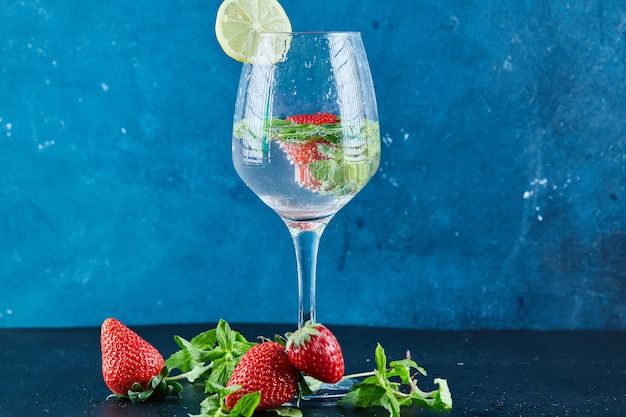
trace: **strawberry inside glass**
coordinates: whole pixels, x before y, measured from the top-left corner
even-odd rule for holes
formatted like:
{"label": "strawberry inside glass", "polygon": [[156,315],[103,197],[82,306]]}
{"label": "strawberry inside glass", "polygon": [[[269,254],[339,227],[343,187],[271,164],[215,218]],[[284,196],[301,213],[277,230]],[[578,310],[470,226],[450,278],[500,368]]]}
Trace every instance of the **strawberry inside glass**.
{"label": "strawberry inside glass", "polygon": [[[311,162],[329,159],[329,156],[319,151],[324,147],[335,146],[323,137],[316,137],[308,141],[301,143],[296,143],[280,142],[281,149],[286,153],[288,159],[295,167],[295,180],[303,187],[315,191],[319,191],[323,184],[313,176],[310,167]],[[296,125],[312,125],[333,124],[339,123],[339,118],[334,114],[318,112],[314,114],[306,114],[291,116],[287,117],[285,120]]]}

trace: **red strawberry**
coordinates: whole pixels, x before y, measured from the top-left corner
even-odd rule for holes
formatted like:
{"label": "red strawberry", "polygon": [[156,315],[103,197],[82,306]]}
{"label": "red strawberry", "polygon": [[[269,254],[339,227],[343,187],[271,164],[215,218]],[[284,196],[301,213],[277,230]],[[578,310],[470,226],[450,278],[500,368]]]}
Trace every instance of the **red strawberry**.
{"label": "red strawberry", "polygon": [[303,187],[315,191],[319,189],[322,184],[313,177],[308,165],[312,162],[328,158],[319,152],[318,144],[333,146],[331,143],[324,139],[316,139],[302,144],[281,142],[280,147],[287,155],[288,160],[296,167],[295,176],[296,181]]}
{"label": "red strawberry", "polygon": [[102,323],[101,331],[102,371],[105,383],[114,394],[121,396],[127,396],[134,383],[139,383],[145,390],[153,376],[159,375],[165,365],[163,357],[153,346],[143,339],[139,335],[119,321],[113,318],[108,318]]}
{"label": "red strawberry", "polygon": [[261,395],[260,403],[256,409],[263,410],[275,408],[292,399],[297,392],[298,382],[298,375],[297,370],[288,359],[284,346],[276,342],[263,342],[251,348],[242,358],[228,381],[227,386],[240,385],[242,389],[225,396],[225,406],[230,411],[244,394],[260,391]]}
{"label": "red strawberry", "polygon": [[[282,149],[287,153],[290,160],[294,165],[305,164],[318,160],[327,158],[319,152],[318,144],[328,145],[333,146],[330,142],[323,138],[308,141],[304,143],[281,143]],[[339,122],[338,118],[335,114],[318,112],[314,114],[305,114],[289,116],[284,120],[297,124],[310,124],[314,125],[327,124],[335,124]]]}
{"label": "red strawberry", "polygon": [[339,122],[339,118],[335,115],[330,113],[324,113],[318,112],[314,114],[305,114],[290,116],[286,117],[286,120],[292,122],[296,124],[311,124],[315,125],[324,124],[334,124]]}
{"label": "red strawberry", "polygon": [[319,152],[318,144],[333,146],[331,143],[324,139],[316,139],[318,140],[313,140],[303,143],[293,143],[281,142],[281,147],[287,154],[290,161],[296,165],[304,164],[323,159],[327,158]]}
{"label": "red strawberry", "polygon": [[[319,190],[322,184],[313,177],[308,165],[312,162],[329,158],[319,152],[319,145],[334,146],[327,140],[318,136],[304,143],[293,143],[280,142],[281,149],[286,153],[289,160],[295,167],[296,181],[303,187],[315,191]],[[318,112],[314,114],[305,114],[289,116],[284,120],[297,124],[305,124],[314,125],[339,123],[339,119],[335,114]]]}
{"label": "red strawberry", "polygon": [[314,378],[327,383],[335,383],[340,381],[344,374],[344,361],[340,345],[336,338],[328,328],[321,324],[311,323],[306,323],[302,328],[293,333],[288,335],[287,345],[286,345],[288,357],[296,368]]}

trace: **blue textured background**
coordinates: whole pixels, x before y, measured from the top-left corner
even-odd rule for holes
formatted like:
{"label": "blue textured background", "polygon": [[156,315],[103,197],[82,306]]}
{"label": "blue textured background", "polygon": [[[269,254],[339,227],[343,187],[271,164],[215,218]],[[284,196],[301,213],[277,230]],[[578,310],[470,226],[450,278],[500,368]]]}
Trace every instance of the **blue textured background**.
{"label": "blue textured background", "polygon": [[[361,30],[377,88],[383,138],[383,159],[379,173],[362,193],[336,216],[322,239],[319,264],[319,318],[322,322],[436,328],[626,329],[626,7],[622,1],[521,1],[281,0],[296,30]],[[110,315],[132,324],[163,322],[252,321],[296,322],[295,263],[290,235],[278,217],[245,188],[230,165],[230,125],[240,65],[225,56],[214,39],[213,24],[219,1],[87,0],[3,0],[0,15],[0,327],[96,325]]]}

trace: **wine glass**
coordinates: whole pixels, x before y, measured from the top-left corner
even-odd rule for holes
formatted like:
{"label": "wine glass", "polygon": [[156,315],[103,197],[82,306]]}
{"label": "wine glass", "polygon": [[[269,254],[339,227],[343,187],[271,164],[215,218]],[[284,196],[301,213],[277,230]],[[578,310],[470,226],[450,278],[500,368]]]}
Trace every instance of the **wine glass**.
{"label": "wine glass", "polygon": [[360,32],[297,32],[293,33],[262,33],[255,35],[241,73],[235,109],[232,143],[232,158],[237,173],[250,189],[282,218],[293,239],[296,254],[299,298],[298,309],[298,329],[308,321],[316,323],[316,267],[319,242],[325,228],[336,213],[362,189],[378,169],[380,157],[380,134],[375,93],[369,66]]}

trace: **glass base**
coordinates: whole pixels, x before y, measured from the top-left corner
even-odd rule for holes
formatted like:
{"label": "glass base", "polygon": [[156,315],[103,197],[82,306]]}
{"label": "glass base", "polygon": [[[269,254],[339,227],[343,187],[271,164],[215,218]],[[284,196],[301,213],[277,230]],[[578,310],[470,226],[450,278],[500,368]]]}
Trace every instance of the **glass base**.
{"label": "glass base", "polygon": [[290,406],[297,406],[301,408],[314,407],[334,406],[339,400],[343,398],[350,389],[355,383],[355,381],[351,379],[346,379],[338,382],[339,383],[331,384],[323,383],[313,394],[304,396],[300,399],[299,404],[297,398],[287,404]]}

